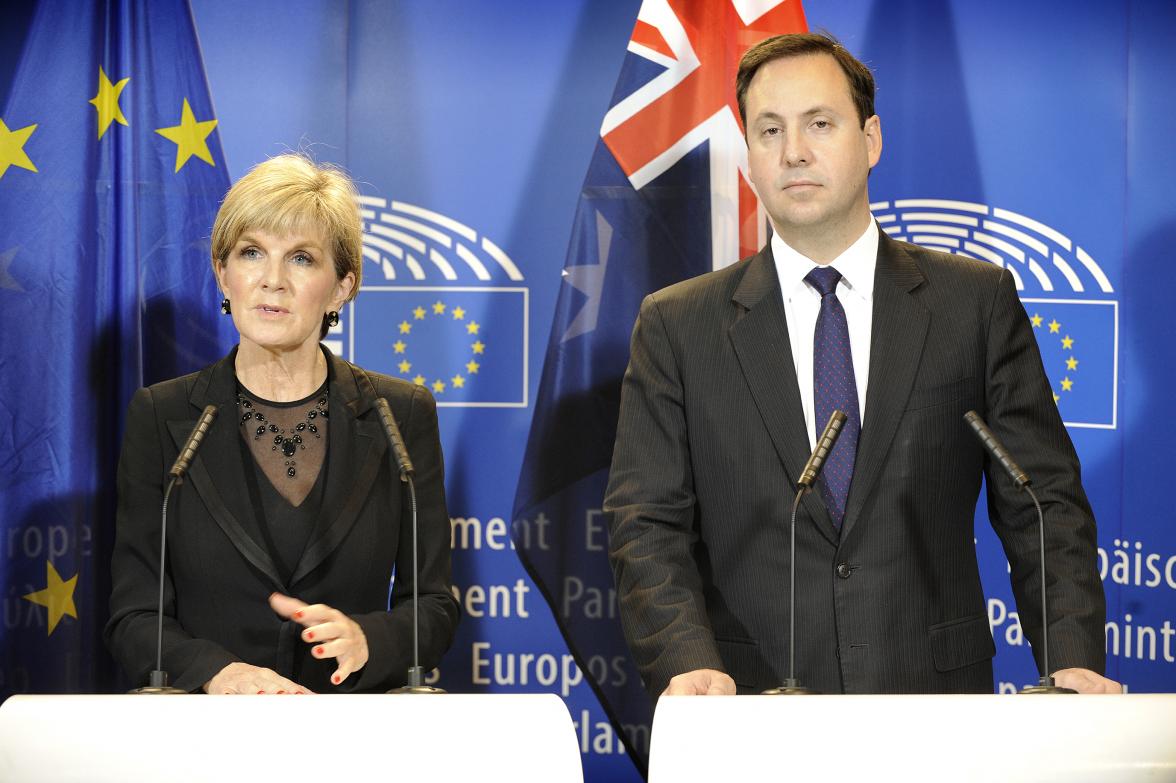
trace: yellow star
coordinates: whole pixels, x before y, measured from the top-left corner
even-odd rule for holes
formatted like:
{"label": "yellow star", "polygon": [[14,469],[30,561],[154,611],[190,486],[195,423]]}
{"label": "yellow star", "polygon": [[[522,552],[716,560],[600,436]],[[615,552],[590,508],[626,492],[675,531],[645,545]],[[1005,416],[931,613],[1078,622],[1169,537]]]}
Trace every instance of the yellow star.
{"label": "yellow star", "polygon": [[454,376],[451,380],[452,383],[455,388],[463,388],[465,383],[465,378],[459,374]]}
{"label": "yellow star", "polygon": [[424,386],[426,381],[425,377],[419,374],[413,378],[413,383],[420,386]]}
{"label": "yellow star", "polygon": [[9,166],[17,166],[37,173],[36,167],[24,151],[23,146],[39,125],[34,124],[15,130],[10,131],[4,121],[0,118],[0,178],[3,177]]}
{"label": "yellow star", "polygon": [[464,318],[465,312],[461,307],[457,307],[453,309],[452,314],[455,320],[460,320]]}
{"label": "yellow star", "polygon": [[472,344],[471,345],[474,354],[484,354],[485,345],[479,340]]}
{"label": "yellow star", "polygon": [[422,307],[419,306],[412,311],[415,320],[423,320],[426,315],[426,310]]}
{"label": "yellow star", "polygon": [[207,138],[219,122],[215,119],[201,122],[197,121],[188,102],[185,97],[182,107],[180,125],[158,129],[156,133],[177,144],[175,171],[177,174],[190,158],[194,155],[210,165],[216,166],[207,144]]}
{"label": "yellow star", "polygon": [[1072,391],[1073,381],[1067,377],[1066,377],[1061,380],[1062,391]]}
{"label": "yellow star", "polygon": [[401,340],[397,340],[393,346],[395,354],[403,354],[406,348],[406,344]]}
{"label": "yellow star", "polygon": [[440,394],[444,392],[446,385],[444,382],[438,379],[433,382],[432,387],[434,394]]}
{"label": "yellow star", "polygon": [[50,561],[46,561],[46,577],[47,585],[45,589],[22,596],[33,603],[47,608],[47,636],[53,632],[64,615],[77,619],[77,612],[73,596],[77,580],[77,574],[64,582]]}
{"label": "yellow star", "polygon": [[1053,394],[1053,399],[1056,405],[1060,400],[1060,395],[1058,395],[1055,391]]}
{"label": "yellow star", "polygon": [[467,326],[467,334],[477,335],[479,331],[480,325],[475,321],[471,321]]}
{"label": "yellow star", "polygon": [[1054,319],[1048,324],[1050,333],[1056,333],[1059,331],[1061,324]]}
{"label": "yellow star", "polygon": [[433,313],[439,315],[445,313],[446,305],[439,300],[432,305]]}
{"label": "yellow star", "polygon": [[1061,342],[1064,349],[1069,350],[1073,348],[1074,339],[1067,335],[1062,338]]}
{"label": "yellow star", "polygon": [[118,121],[121,125],[128,126],[126,119],[122,112],[118,101],[122,91],[130,80],[128,76],[113,85],[100,65],[99,71],[98,94],[88,102],[94,106],[98,113],[98,138],[101,139],[113,121]]}
{"label": "yellow star", "polygon": [[405,374],[411,370],[411,363],[406,360],[403,360],[397,365],[400,373]]}
{"label": "yellow star", "polygon": [[402,321],[399,325],[399,330],[400,334],[410,334],[412,326],[406,321]]}
{"label": "yellow star", "polygon": [[1079,362],[1072,356],[1066,360],[1067,369],[1071,371],[1076,371]]}
{"label": "yellow star", "polygon": [[1043,322],[1043,317],[1036,313],[1030,319],[1032,324],[1034,328],[1039,328]]}
{"label": "yellow star", "polygon": [[467,370],[471,374],[477,374],[480,368],[480,364],[473,360],[472,360],[465,365]]}

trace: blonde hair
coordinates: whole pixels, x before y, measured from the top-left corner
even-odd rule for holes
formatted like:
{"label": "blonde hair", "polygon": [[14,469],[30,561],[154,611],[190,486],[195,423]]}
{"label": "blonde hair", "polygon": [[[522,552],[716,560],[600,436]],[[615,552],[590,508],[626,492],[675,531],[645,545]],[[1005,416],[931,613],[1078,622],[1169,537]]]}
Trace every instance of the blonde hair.
{"label": "blonde hair", "polygon": [[311,227],[323,231],[334,259],[337,280],[342,280],[350,271],[354,276],[354,284],[346,301],[353,299],[359,291],[362,273],[362,226],[357,199],[358,192],[351,178],[340,169],[329,164],[317,164],[305,155],[289,153],[274,157],[256,165],[231,187],[218,210],[211,237],[212,265],[215,272],[226,263],[231,250],[243,233],[251,229],[279,235],[288,235]]}

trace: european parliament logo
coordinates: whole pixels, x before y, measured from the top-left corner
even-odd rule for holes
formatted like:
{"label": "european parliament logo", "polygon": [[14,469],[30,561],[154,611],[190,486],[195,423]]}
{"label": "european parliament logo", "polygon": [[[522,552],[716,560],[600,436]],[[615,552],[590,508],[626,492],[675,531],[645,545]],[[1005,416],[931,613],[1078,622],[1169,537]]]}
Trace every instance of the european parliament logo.
{"label": "european parliament logo", "polygon": [[1029,217],[1007,210],[978,203],[937,199],[906,199],[870,204],[879,225],[893,238],[933,249],[988,261],[1010,271],[1033,327],[1057,405],[1067,426],[1106,429],[1117,428],[1118,303],[1107,275],[1090,254],[1064,233]]}
{"label": "european parliament logo", "polygon": [[508,254],[489,239],[463,223],[433,211],[402,202],[361,195],[360,204],[363,226],[364,283],[359,297],[351,303],[324,342],[333,351],[362,366],[430,388],[440,407],[526,407],[528,403],[528,348],[529,290],[515,284],[524,278]]}

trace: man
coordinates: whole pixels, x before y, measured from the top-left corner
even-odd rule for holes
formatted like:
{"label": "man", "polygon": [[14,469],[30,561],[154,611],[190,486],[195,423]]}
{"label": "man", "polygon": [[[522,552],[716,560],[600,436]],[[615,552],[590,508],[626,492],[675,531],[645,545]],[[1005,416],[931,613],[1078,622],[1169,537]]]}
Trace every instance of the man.
{"label": "man", "polygon": [[1119,685],[1103,677],[1105,598],[1096,568],[1094,520],[1079,480],[1079,463],[1056,409],[1027,318],[1007,270],[893,241],[871,219],[866,178],[883,151],[872,73],[830,37],[808,34],[773,37],[752,48],[741,61],[736,88],[748,146],[750,175],[775,232],[761,253],[729,268],[677,284],[645,298],[635,327],[605,508],[610,524],[610,549],[626,636],[651,694],[733,694],[778,686],[788,674],[788,517],[796,480],[832,409],[850,414],[816,491],[803,498],[797,523],[796,672],[803,685],[825,692],[993,692],[992,644],[973,541],[973,520],[982,474],[988,476],[990,517],[1009,559],[1022,624],[1039,657],[1041,630],[1036,514],[1030,502],[987,457],[962,417],[970,408],[979,411],[1032,478],[1045,510],[1049,553],[1051,662],[1058,684],[1088,692],[1118,692]]}

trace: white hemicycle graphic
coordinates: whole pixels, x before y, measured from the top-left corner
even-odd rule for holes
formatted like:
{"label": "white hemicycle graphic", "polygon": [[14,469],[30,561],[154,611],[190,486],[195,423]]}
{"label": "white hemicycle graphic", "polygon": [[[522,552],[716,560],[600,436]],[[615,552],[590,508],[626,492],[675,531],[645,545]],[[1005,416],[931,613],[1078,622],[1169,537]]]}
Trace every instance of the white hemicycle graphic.
{"label": "white hemicycle graphic", "polygon": [[457,281],[463,276],[468,280],[470,275],[481,282],[505,277],[512,281],[522,281],[524,277],[509,255],[492,241],[465,224],[431,210],[403,202],[360,195],[359,202],[363,225],[363,257],[378,266],[385,280],[400,280],[398,270],[405,271],[412,281],[435,280],[437,275],[447,281]]}
{"label": "white hemicycle graphic", "polygon": [[1112,430],[1117,428],[1119,315],[1114,289],[1106,273],[1089,252],[1064,233],[1024,214],[984,204],[950,199],[912,198],[870,203],[871,211],[888,236],[927,248],[983,260],[1008,270],[1029,316],[1053,390],[1054,399],[1068,427]]}
{"label": "white hemicycle graphic", "polygon": [[1025,291],[1027,283],[1044,292],[1064,291],[1113,293],[1114,289],[1107,276],[1092,256],[1069,237],[1053,228],[1031,218],[1008,210],[972,202],[938,199],[901,199],[893,201],[872,203],[870,207],[882,228],[893,238],[929,248],[988,261],[1009,270],[1019,291]]}

